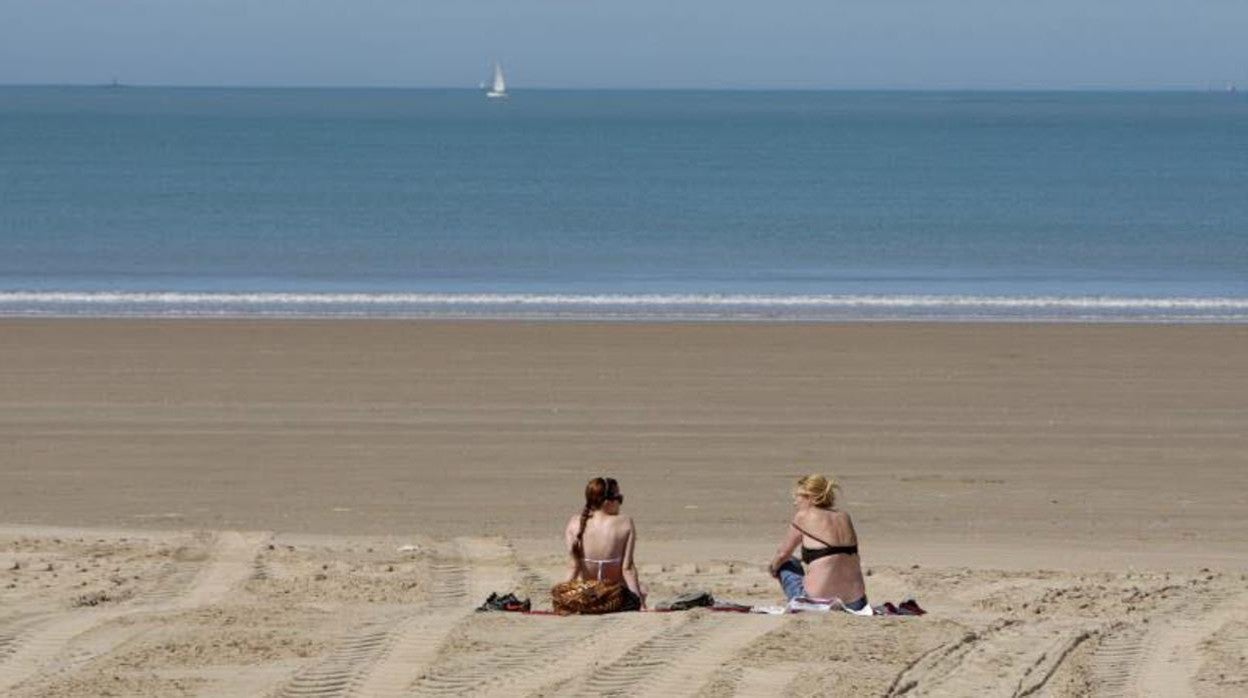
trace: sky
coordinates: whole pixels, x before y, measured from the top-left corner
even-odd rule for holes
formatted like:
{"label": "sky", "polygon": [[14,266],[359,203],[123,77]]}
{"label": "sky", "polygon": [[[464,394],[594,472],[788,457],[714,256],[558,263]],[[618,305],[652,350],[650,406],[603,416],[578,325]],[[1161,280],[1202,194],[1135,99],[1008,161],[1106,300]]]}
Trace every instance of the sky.
{"label": "sky", "polygon": [[1204,89],[1235,82],[1248,87],[1248,3],[1244,0],[721,0],[139,0],[0,0],[0,84],[98,84],[115,80],[134,85],[249,86],[474,87],[487,78],[492,59],[502,61],[511,87],[806,89]]}

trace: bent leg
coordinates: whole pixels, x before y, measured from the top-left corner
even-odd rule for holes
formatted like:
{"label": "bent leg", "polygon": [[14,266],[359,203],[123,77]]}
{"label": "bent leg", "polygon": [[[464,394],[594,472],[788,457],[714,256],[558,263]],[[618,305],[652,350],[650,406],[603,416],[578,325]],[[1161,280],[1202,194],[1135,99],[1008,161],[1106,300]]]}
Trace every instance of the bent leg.
{"label": "bent leg", "polygon": [[779,568],[777,576],[787,599],[791,599],[805,595],[804,582],[804,570],[799,562],[794,559],[790,559]]}

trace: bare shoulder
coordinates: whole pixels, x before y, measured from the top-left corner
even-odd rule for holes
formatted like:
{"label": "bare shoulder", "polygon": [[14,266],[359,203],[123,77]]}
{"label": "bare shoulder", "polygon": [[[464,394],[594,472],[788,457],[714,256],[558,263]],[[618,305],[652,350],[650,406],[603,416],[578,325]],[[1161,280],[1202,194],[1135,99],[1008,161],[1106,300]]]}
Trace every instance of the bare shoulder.
{"label": "bare shoulder", "polygon": [[828,520],[835,526],[844,526],[852,529],[853,526],[851,517],[847,511],[836,509],[828,510]]}
{"label": "bare shoulder", "polygon": [[795,524],[808,529],[821,529],[830,525],[834,527],[852,525],[848,513],[842,510],[834,509],[816,509],[812,508],[804,512],[799,512],[794,518]]}
{"label": "bare shoulder", "polygon": [[804,528],[809,528],[815,526],[825,518],[822,514],[823,510],[817,509],[813,507],[795,512],[792,521],[793,525]]}
{"label": "bare shoulder", "polygon": [[576,514],[571,516],[565,528],[570,531],[575,531],[579,529],[580,519],[580,514]]}
{"label": "bare shoulder", "polygon": [[627,515],[618,515],[617,518],[616,524],[621,530],[630,531],[635,529],[632,517]]}

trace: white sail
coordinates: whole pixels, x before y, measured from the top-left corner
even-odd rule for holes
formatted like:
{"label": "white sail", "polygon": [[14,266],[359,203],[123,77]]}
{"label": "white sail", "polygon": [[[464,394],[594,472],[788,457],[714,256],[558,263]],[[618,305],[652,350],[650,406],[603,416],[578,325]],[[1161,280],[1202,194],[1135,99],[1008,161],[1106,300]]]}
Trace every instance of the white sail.
{"label": "white sail", "polygon": [[505,80],[501,65],[495,61],[494,70],[494,74],[491,89],[487,92],[487,96],[493,98],[507,97]]}
{"label": "white sail", "polygon": [[492,88],[493,91],[501,93],[506,91],[505,78],[500,64],[496,63],[494,73]]}

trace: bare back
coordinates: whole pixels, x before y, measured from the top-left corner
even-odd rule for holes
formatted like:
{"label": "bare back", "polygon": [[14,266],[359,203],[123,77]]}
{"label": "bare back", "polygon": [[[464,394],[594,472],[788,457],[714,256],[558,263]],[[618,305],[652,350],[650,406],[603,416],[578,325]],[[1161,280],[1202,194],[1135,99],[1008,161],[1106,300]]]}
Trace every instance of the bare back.
{"label": "bare back", "polygon": [[[577,578],[592,580],[599,579],[606,581],[625,581],[624,571],[633,569],[633,553],[635,533],[632,517],[616,514],[612,515],[598,509],[587,521],[582,541],[583,557],[574,575]],[[565,533],[566,542],[570,555],[580,526],[580,516],[576,515],[569,520]],[[576,564],[574,557],[571,564]]]}
{"label": "bare back", "polygon": [[[862,574],[859,554],[855,552],[828,555],[809,561],[804,585],[808,595],[820,598],[837,597],[847,602],[852,602],[865,596],[865,584]],[[812,507],[796,514],[792,522],[805,531],[794,536],[800,536],[802,548],[819,549],[830,545],[836,547],[857,545],[857,536],[848,513],[837,510]]]}

